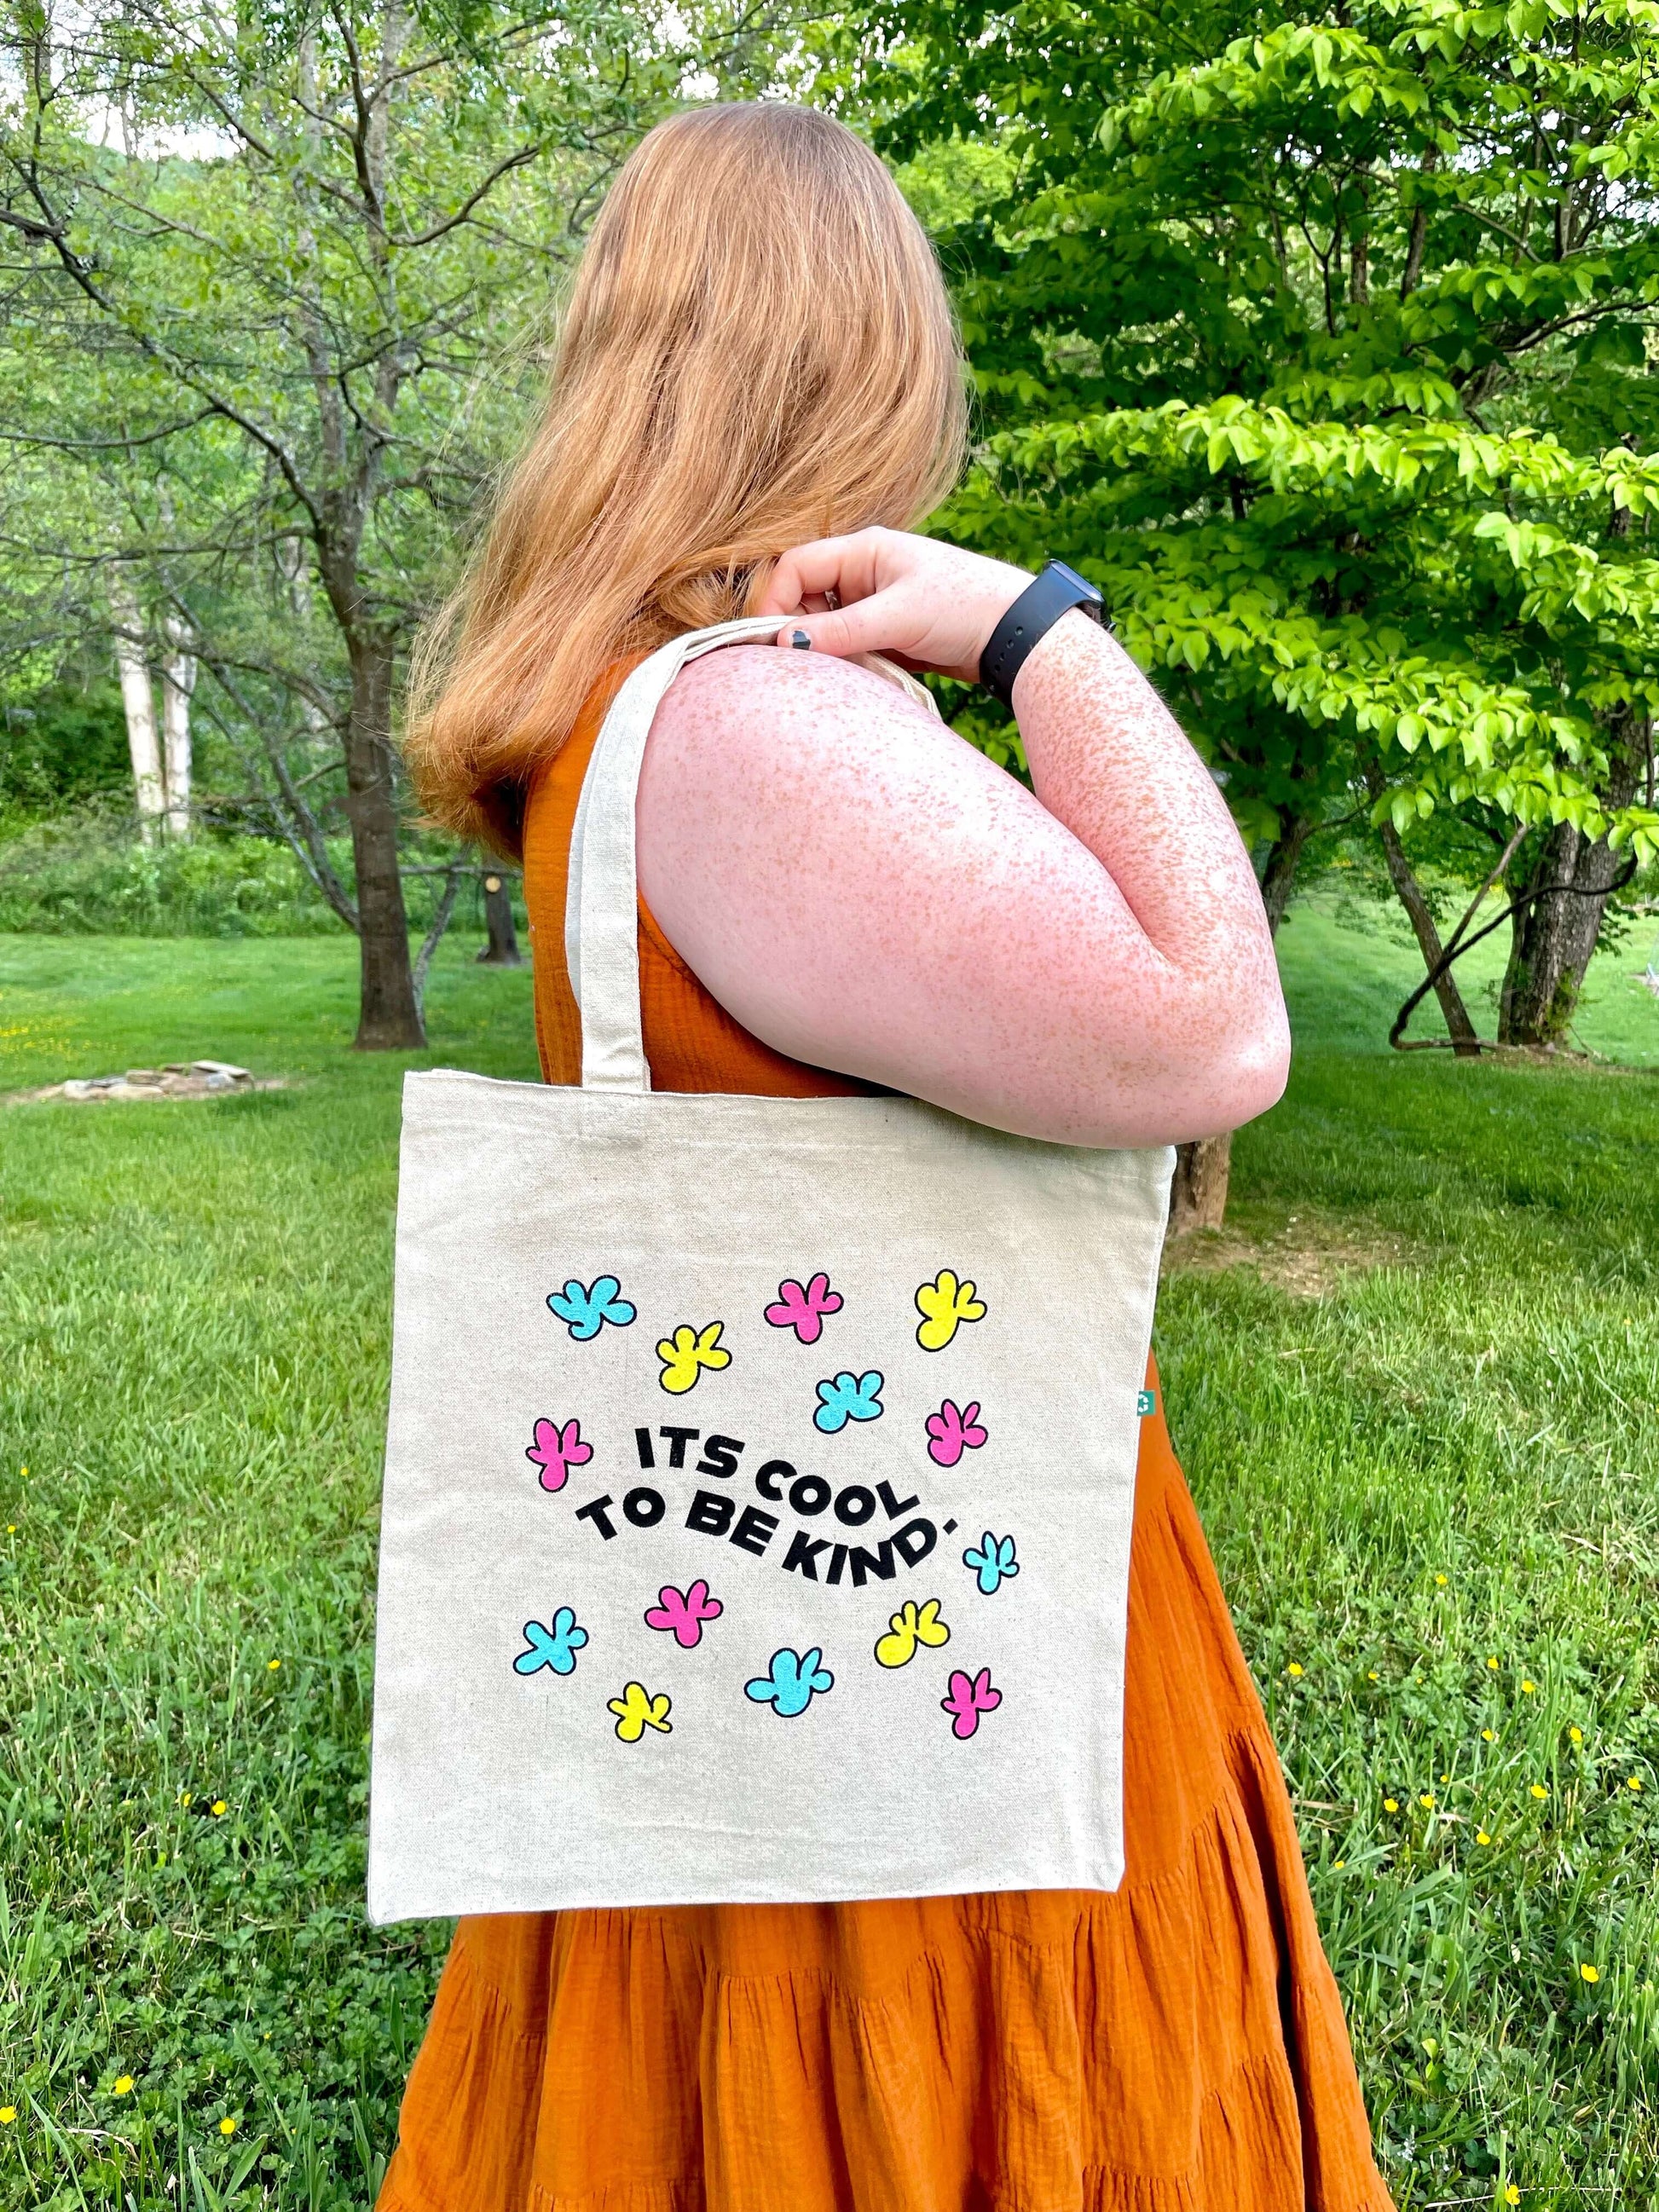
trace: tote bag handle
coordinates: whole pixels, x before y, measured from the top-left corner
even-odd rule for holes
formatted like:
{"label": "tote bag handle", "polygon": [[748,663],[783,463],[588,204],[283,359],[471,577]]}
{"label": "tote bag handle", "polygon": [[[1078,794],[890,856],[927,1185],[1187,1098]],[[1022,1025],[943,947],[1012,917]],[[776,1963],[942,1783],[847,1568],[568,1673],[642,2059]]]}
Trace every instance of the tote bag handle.
{"label": "tote bag handle", "polygon": [[657,707],[684,664],[722,646],[775,639],[782,618],[771,616],[738,619],[680,636],[651,654],[624,680],[605,720],[584,780],[571,836],[565,930],[566,957],[570,984],[580,1012],[582,1039],[582,1087],[643,1094],[651,1085],[642,1035],[638,951],[635,800],[644,752]]}

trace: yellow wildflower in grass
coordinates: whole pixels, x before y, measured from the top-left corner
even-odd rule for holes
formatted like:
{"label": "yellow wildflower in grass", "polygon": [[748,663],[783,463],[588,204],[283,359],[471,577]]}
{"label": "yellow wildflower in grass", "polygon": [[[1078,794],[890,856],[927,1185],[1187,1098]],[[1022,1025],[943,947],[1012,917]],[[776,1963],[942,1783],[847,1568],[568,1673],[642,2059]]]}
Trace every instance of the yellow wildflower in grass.
{"label": "yellow wildflower in grass", "polygon": [[1505,2189],[1504,2200],[1506,2205],[1516,2206],[1521,2203],[1521,2192],[1517,2185],[1510,2184]]}
{"label": "yellow wildflower in grass", "polygon": [[1424,1809],[1433,1809],[1435,1801],[1432,1796],[1427,1793],[1421,1793],[1419,1797],[1418,1802]]}
{"label": "yellow wildflower in grass", "polygon": [[214,1802],[211,1808],[212,1814],[216,1817],[222,1817],[228,1812],[228,1808],[227,1802],[222,1799]]}
{"label": "yellow wildflower in grass", "polygon": [[1346,1859],[1338,1859],[1334,1863],[1334,1870],[1342,1870],[1346,1865]]}
{"label": "yellow wildflower in grass", "polygon": [[1440,1779],[1443,1784],[1449,1784],[1451,1778],[1450,1772],[1442,1772]]}
{"label": "yellow wildflower in grass", "polygon": [[219,2122],[219,2130],[222,2136],[228,2137],[235,2132],[239,2124],[238,2118],[227,2116]]}
{"label": "yellow wildflower in grass", "polygon": [[1638,1792],[1643,1789],[1643,1783],[1638,1777],[1632,1776],[1627,1778],[1626,1787],[1632,1791]]}
{"label": "yellow wildflower in grass", "polygon": [[1536,1685],[1530,1680],[1523,1679],[1521,1685],[1521,1689],[1524,1694],[1535,1694]]}
{"label": "yellow wildflower in grass", "polygon": [[184,1807],[187,1807],[192,1802],[192,1792],[184,1791],[179,1794],[179,1804]]}
{"label": "yellow wildflower in grass", "polygon": [[1392,1797],[1388,1797],[1383,1800],[1383,1807],[1385,1811],[1391,1814],[1397,1812],[1399,1808],[1397,1800]]}
{"label": "yellow wildflower in grass", "polygon": [[1593,1965],[1587,1962],[1580,1964],[1579,1972],[1582,1979],[1588,1984],[1594,1984],[1599,1981],[1599,1969]]}
{"label": "yellow wildflower in grass", "polygon": [[135,2086],[134,2078],[129,2075],[123,2075],[118,2078],[114,2085],[113,2094],[118,2096],[125,2096],[130,2094]]}
{"label": "yellow wildflower in grass", "polygon": [[1291,1662],[1287,1668],[1287,1674],[1293,1678],[1299,1678],[1303,1676],[1304,1670],[1299,1662]]}
{"label": "yellow wildflower in grass", "polygon": [[1477,1830],[1476,1838],[1477,1844],[1482,1845],[1487,1845],[1491,1844],[1492,1838],[1489,1833],[1483,1829]]}
{"label": "yellow wildflower in grass", "polygon": [[1489,1671],[1498,1671],[1499,1667],[1499,1662],[1496,1656],[1489,1656],[1486,1664]]}
{"label": "yellow wildflower in grass", "polygon": [[1541,1801],[1547,1799],[1548,1793],[1547,1788],[1543,1785],[1535,1783],[1530,1786],[1530,1794],[1536,1800]]}
{"label": "yellow wildflower in grass", "polygon": [[1571,1726],[1569,1731],[1570,1739],[1576,1746],[1583,1743],[1583,1738],[1582,1729],[1577,1726]]}
{"label": "yellow wildflower in grass", "polygon": [[1374,1683],[1381,1679],[1376,1670],[1369,1670],[1367,1679]]}
{"label": "yellow wildflower in grass", "polygon": [[268,1671],[277,1671],[283,1663],[279,1658],[273,1658],[268,1664]]}
{"label": "yellow wildflower in grass", "polygon": [[1482,1730],[1482,1740],[1488,1743],[1496,1742],[1496,1732],[1489,1728]]}
{"label": "yellow wildflower in grass", "polygon": [[1437,1573],[1435,1579],[1437,1586],[1445,1588],[1448,1583],[1448,1577],[1443,1573]]}
{"label": "yellow wildflower in grass", "polygon": [[17,2115],[15,2107],[9,2105],[0,2106],[0,2125],[10,2125],[15,2121]]}

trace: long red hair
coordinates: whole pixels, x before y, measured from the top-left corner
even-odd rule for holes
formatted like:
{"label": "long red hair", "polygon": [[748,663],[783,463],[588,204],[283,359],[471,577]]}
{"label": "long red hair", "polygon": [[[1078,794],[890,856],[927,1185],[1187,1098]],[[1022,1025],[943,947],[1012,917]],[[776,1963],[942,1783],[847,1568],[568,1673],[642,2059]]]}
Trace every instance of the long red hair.
{"label": "long red hair", "polygon": [[874,525],[913,527],[950,490],[962,463],[966,382],[952,316],[932,247],[880,161],[842,125],[807,108],[759,102],[705,106],[678,113],[645,137],[618,175],[585,251],[565,313],[544,416],[507,480],[469,576],[416,649],[405,749],[417,790],[431,815],[464,836],[515,850],[522,793],[534,769],[556,752],[601,671],[617,658],[750,610],[780,553],[805,540]]}

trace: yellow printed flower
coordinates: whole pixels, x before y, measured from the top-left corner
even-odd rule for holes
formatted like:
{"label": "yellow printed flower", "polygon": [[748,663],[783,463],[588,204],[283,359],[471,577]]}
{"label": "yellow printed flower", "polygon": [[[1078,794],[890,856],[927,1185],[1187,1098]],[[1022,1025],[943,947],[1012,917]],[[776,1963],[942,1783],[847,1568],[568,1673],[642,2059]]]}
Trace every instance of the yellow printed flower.
{"label": "yellow printed flower", "polygon": [[672,1699],[666,1692],[653,1696],[636,1680],[626,1684],[621,1698],[608,1701],[607,1709],[617,1716],[616,1735],[623,1742],[631,1743],[640,1741],[647,1726],[662,1734],[672,1733],[672,1725],[667,1717],[672,1709]]}
{"label": "yellow printed flower", "polygon": [[977,1322],[986,1314],[986,1304],[976,1296],[976,1286],[971,1279],[960,1279],[951,1269],[942,1269],[935,1279],[917,1288],[914,1302],[924,1318],[915,1332],[920,1346],[931,1352],[942,1350],[951,1342],[960,1324]]}
{"label": "yellow printed flower", "polygon": [[1530,1793],[1534,1799],[1540,1801],[1547,1799],[1548,1793],[1547,1788],[1543,1785],[1535,1783],[1530,1786]]}
{"label": "yellow printed flower", "polygon": [[941,1646],[950,1639],[950,1628],[939,1618],[941,1601],[936,1598],[928,1600],[919,1608],[915,1601],[908,1601],[890,1618],[890,1631],[877,1640],[874,1650],[878,1664],[893,1669],[906,1665],[915,1655],[919,1644],[933,1647]]}
{"label": "yellow printed flower", "polygon": [[129,2075],[123,2075],[117,2079],[113,2089],[113,2094],[118,2096],[124,2097],[131,2093],[135,2086],[134,2078]]}
{"label": "yellow printed flower", "polygon": [[1579,1972],[1581,1978],[1587,1984],[1595,1984],[1600,1981],[1599,1969],[1592,1964],[1585,1962],[1580,1964]]}
{"label": "yellow printed flower", "polygon": [[704,1368],[714,1372],[730,1365],[732,1354],[719,1346],[724,1323],[716,1320],[699,1330],[690,1324],[678,1325],[671,1337],[659,1342],[656,1348],[659,1358],[664,1363],[660,1381],[663,1390],[678,1396],[692,1390]]}
{"label": "yellow printed flower", "polygon": [[228,2137],[235,2133],[239,2124],[238,2117],[226,2116],[219,2122],[219,2130],[222,2136]]}

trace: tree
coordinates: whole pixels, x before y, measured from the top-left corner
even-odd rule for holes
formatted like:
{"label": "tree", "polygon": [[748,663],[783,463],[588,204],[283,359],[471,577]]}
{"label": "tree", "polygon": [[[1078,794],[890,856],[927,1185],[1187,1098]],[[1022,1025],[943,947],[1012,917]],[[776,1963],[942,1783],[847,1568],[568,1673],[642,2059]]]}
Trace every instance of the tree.
{"label": "tree", "polygon": [[1659,491],[1656,392],[1644,366],[1659,290],[1659,19],[1620,0],[1524,0],[1504,9],[1374,0],[1332,15],[1203,8],[1173,21],[1092,0],[963,11],[927,0],[890,0],[867,18],[862,84],[889,105],[882,143],[903,156],[959,138],[993,138],[1006,181],[944,238],[980,391],[986,441],[946,529],[1028,562],[1060,553],[1102,583],[1127,646],[1162,687],[1222,781],[1280,900],[1310,827],[1364,800],[1399,841],[1433,814],[1457,815],[1526,879],[1506,1035],[1548,1036],[1587,958],[1619,857],[1659,852],[1649,732],[1659,691],[1659,635],[1646,533]]}
{"label": "tree", "polygon": [[[30,347],[38,378],[18,432],[109,468],[129,506],[128,538],[96,550],[143,559],[184,641],[163,690],[182,732],[183,663],[194,658],[216,689],[212,717],[264,791],[272,817],[362,942],[361,1047],[410,1047],[423,1041],[400,880],[393,707],[401,652],[436,592],[451,544],[519,404],[519,380],[499,374],[542,308],[605,179],[675,82],[680,62],[620,0],[531,7],[336,0],[221,18],[181,0],[127,0],[54,17],[32,4],[12,17],[0,219],[16,244],[12,343]],[[315,794],[337,775],[354,861],[349,887],[331,866]],[[120,118],[122,149],[94,143],[96,124]]]}

